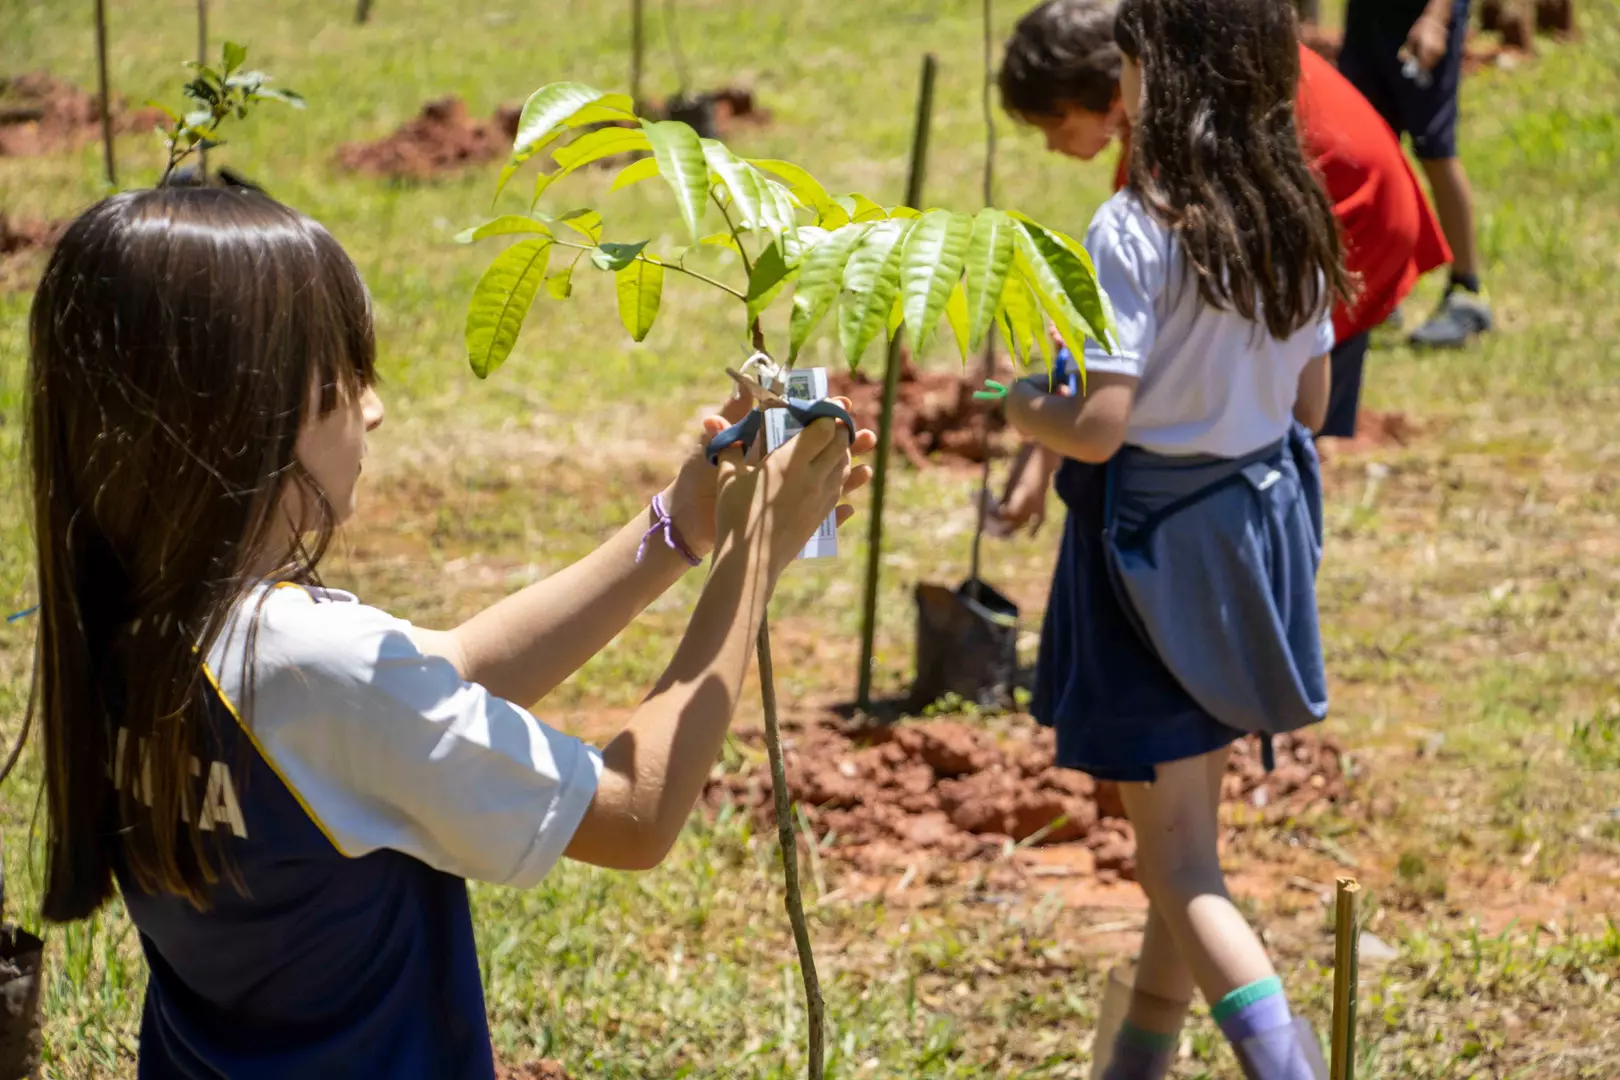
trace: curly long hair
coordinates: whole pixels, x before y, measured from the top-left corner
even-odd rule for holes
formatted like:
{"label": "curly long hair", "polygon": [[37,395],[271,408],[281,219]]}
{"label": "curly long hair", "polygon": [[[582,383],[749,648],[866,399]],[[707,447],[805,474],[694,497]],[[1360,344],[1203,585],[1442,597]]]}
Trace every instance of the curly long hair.
{"label": "curly long hair", "polygon": [[1141,70],[1140,112],[1133,128],[1128,184],[1150,214],[1177,237],[1205,302],[1265,325],[1272,337],[1282,340],[1319,317],[1337,299],[1351,297],[1354,282],[1344,267],[1341,240],[1330,202],[1302,149],[1296,116],[1296,96],[1301,69],[1294,5],[1276,0],[1122,0],[1114,28],[1117,45]]}

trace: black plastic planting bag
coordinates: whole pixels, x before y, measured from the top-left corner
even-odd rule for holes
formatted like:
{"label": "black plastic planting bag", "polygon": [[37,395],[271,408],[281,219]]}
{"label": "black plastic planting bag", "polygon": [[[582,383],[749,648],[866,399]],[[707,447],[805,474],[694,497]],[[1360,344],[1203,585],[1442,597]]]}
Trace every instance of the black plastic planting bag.
{"label": "black plastic planting bag", "polygon": [[917,616],[917,664],[909,705],[912,709],[922,708],[951,693],[987,708],[1012,708],[1017,671],[1018,606],[992,587],[972,578],[953,590],[937,584],[919,584],[915,589]]}
{"label": "black plastic planting bag", "polygon": [[[40,1010],[41,985],[43,977],[43,943],[41,939],[21,929],[12,922],[0,923],[0,1080],[24,1080],[34,1076],[39,1066],[42,1046],[42,1028]],[[4,904],[4,872],[0,870],[0,911]]]}

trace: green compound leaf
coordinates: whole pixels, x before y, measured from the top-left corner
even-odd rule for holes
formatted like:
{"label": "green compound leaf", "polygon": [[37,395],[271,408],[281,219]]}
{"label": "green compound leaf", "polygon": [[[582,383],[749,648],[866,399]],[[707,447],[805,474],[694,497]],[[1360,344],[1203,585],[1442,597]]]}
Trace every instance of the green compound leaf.
{"label": "green compound leaf", "polygon": [[855,368],[872,340],[883,330],[900,288],[901,276],[902,241],[913,222],[886,219],[874,223],[850,257],[844,273],[842,294],[840,300],[840,340],[850,367]]}
{"label": "green compound leaf", "polygon": [[911,227],[905,241],[901,267],[902,297],[906,328],[914,354],[921,356],[948,302],[953,289],[962,278],[964,262],[973,228],[973,221],[968,216],[935,209],[920,216]]}
{"label": "green compound leaf", "polygon": [[514,346],[527,314],[544,277],[553,241],[549,238],[537,238],[516,243],[497,256],[476,286],[468,308],[465,330],[465,343],[471,368],[478,378],[486,378],[504,363]]}
{"label": "green compound leaf", "polygon": [[666,180],[676,197],[677,204],[694,242],[698,242],[710,192],[709,168],[700,138],[692,128],[678,121],[644,121],[643,127],[656,159],[660,175]]}
{"label": "green compound leaf", "polygon": [[652,327],[659,310],[664,276],[664,266],[648,260],[637,260],[616,272],[616,290],[621,321],[637,343],[643,341]]}
{"label": "green compound leaf", "polygon": [[804,344],[837,300],[844,271],[852,253],[869,229],[868,225],[847,224],[826,234],[804,259],[795,293],[790,324],[790,363],[796,360]]}

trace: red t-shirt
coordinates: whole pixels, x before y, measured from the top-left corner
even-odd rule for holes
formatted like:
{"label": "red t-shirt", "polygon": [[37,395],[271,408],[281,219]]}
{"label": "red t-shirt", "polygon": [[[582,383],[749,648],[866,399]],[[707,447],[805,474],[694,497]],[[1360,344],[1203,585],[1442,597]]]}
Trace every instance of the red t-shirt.
{"label": "red t-shirt", "polygon": [[[1335,334],[1341,342],[1384,321],[1424,273],[1451,261],[1451,253],[1438,222],[1392,130],[1368,101],[1322,57],[1301,45],[1301,78],[1297,108],[1305,150],[1320,171],[1345,241],[1347,267],[1360,277],[1360,291],[1352,305],[1340,304],[1334,311]],[[1124,187],[1129,150],[1128,131],[1122,138],[1122,149],[1115,175],[1115,188]]]}

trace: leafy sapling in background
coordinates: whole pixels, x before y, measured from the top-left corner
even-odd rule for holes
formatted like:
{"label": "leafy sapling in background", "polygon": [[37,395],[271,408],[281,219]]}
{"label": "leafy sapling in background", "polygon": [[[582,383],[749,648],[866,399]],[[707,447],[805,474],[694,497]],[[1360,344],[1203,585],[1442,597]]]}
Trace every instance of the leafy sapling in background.
{"label": "leafy sapling in background", "polygon": [[[229,118],[245,119],[254,106],[263,101],[279,101],[300,109],[305,107],[304,99],[293,91],[269,87],[271,76],[263,72],[241,70],[247,54],[246,47],[227,41],[222,48],[221,67],[217,70],[198,61],[187,61],[186,65],[195,74],[182,90],[193,106],[182,115],[157,102],[147,103],[163,112],[171,122],[168,127],[160,125],[157,130],[167,149],[168,159],[159,184],[167,182],[180,164],[192,155],[225,144],[219,136],[220,126]],[[206,175],[198,178],[205,183]]]}
{"label": "leafy sapling in background", "polygon": [[[1047,319],[1078,357],[1085,333],[1109,343],[1111,316],[1086,252],[1075,240],[1021,215],[987,207],[973,217],[943,209],[887,208],[861,194],[831,195],[806,170],[785,161],[740,158],[718,140],[703,138],[686,123],[638,118],[629,97],[570,82],[547,85],[530,96],[521,114],[511,156],[499,175],[496,200],[526,162],[548,150],[553,167],[536,178],[528,211],[498,216],[459,235],[462,243],[500,236],[522,236],[495,257],[476,286],[468,307],[465,335],[469,364],[484,379],[509,358],[530,308],[542,290],[557,301],[571,296],[573,272],[581,260],[614,275],[620,319],[635,341],[646,338],[662,308],[666,274],[681,274],[735,297],[740,307],[739,350],[762,360],[766,388],[777,389],[762,317],[792,289],[782,370],[791,369],[809,339],[836,307],[838,343],[852,369],[878,337],[903,333],[917,356],[925,350],[943,316],[964,359],[983,344],[993,325],[1019,363],[1030,363],[1038,349],[1050,359]],[[605,241],[602,213],[583,207],[550,216],[535,209],[548,189],[583,167],[627,152],[645,155],[620,169],[612,191],[658,176],[670,187],[690,245],[662,254],[648,251],[650,241]],[[797,848],[779,737],[768,627],[762,622],[758,648],[765,722],[788,907],[806,990],[809,1037],[808,1072],[812,1080],[823,1076],[823,1010],[797,878]],[[744,280],[729,282],[688,264],[721,247],[739,255]],[[725,228],[708,233],[708,221],[716,211]]]}

